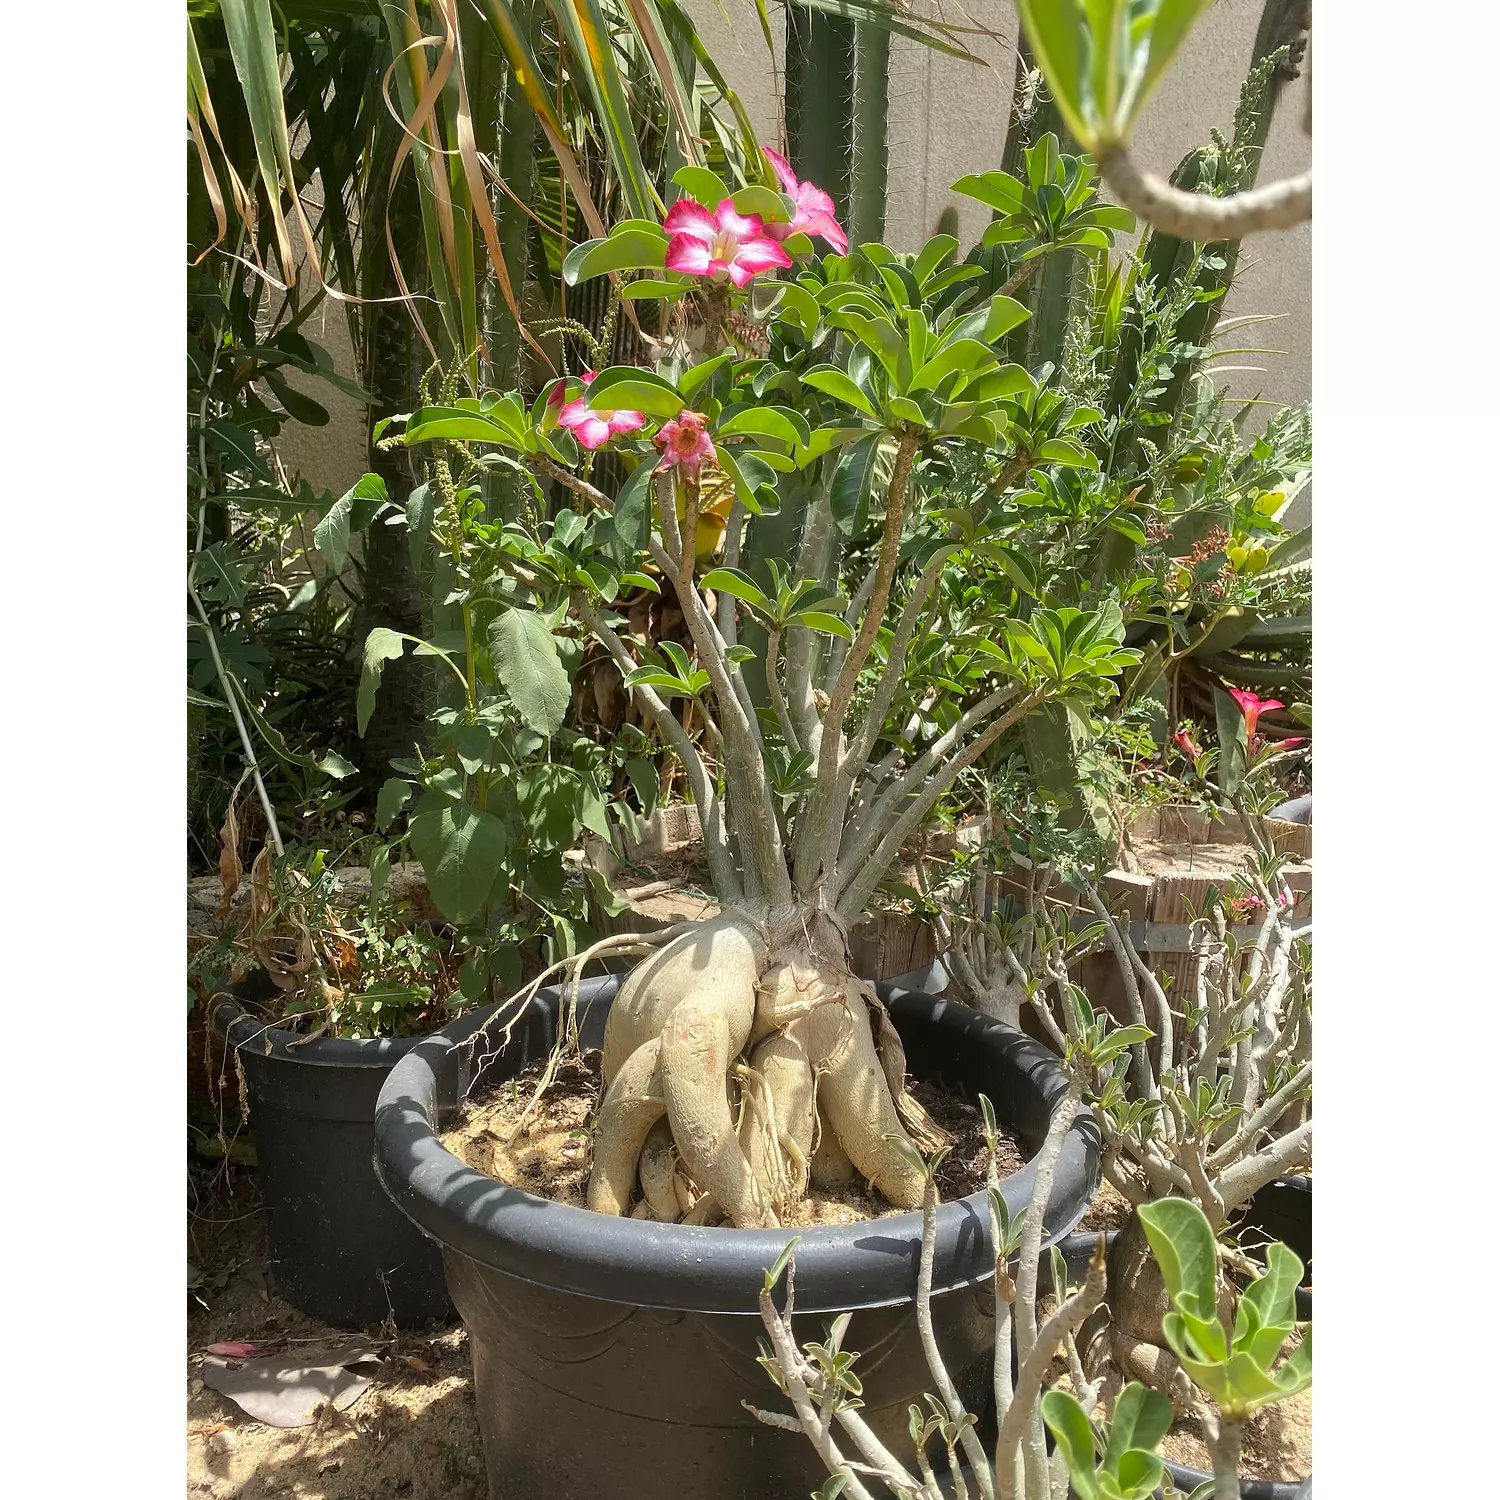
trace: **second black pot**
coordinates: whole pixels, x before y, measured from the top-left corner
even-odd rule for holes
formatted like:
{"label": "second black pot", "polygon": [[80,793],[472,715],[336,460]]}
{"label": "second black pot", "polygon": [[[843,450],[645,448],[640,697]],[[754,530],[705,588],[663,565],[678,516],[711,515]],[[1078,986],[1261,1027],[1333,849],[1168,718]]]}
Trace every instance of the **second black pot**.
{"label": "second black pot", "polygon": [[436,1246],[391,1204],[373,1170],[373,1125],[377,1097],[392,1068],[422,1039],[307,1039],[251,1018],[234,998],[222,996],[211,1009],[212,1025],[234,1050],[245,1073],[272,1270],[278,1293],[302,1311],[338,1327],[373,1328],[392,1315],[400,1328],[450,1321],[455,1317]]}
{"label": "second black pot", "polygon": [[[442,1244],[450,1290],[470,1333],[476,1402],[493,1500],[520,1494],[542,1500],[632,1500],[642,1494],[679,1495],[697,1500],[803,1500],[826,1476],[807,1438],[760,1425],[741,1403],[785,1407],[757,1360],[763,1330],[757,1306],[763,1277],[794,1232],[693,1227],[603,1216],[528,1194],[469,1168],[437,1140],[473,1084],[510,1077],[552,1047],[559,994],[540,993],[503,1049],[484,1032],[485,1016],[467,1018],[413,1049],[386,1081],[376,1115],[377,1172],[398,1204]],[[839,1312],[854,1312],[842,1347],[859,1352],[866,1418],[890,1444],[906,1446],[907,1408],[931,1386],[913,1311],[921,1216],[913,1213],[868,1222],[802,1231],[795,1262],[798,1339],[820,1339]],[[878,986],[906,1048],[910,1072],[973,1097],[986,1092],[1002,1120],[1034,1151],[1067,1084],[1053,1054],[1014,1030],[933,996]],[[940,1207],[932,1308],[936,1334],[962,1395],[977,1412],[989,1385],[993,1331],[993,1256],[986,1199],[979,1194]],[[1100,1135],[1084,1110],[1066,1139],[1045,1224],[1049,1240],[1073,1228],[1098,1188]],[[580,1020],[583,1045],[598,1046],[618,978],[610,976],[583,984]],[[1013,1211],[1029,1203],[1035,1175],[1030,1165],[1006,1180],[1003,1191]]]}

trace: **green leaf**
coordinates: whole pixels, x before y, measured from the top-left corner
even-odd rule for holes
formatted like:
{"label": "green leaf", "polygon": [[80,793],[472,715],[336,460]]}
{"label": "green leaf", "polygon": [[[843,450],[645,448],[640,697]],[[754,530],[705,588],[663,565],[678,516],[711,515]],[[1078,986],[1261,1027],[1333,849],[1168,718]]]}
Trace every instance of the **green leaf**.
{"label": "green leaf", "polygon": [[589,408],[596,410],[633,410],[664,418],[675,417],[687,403],[672,382],[650,370],[625,366],[614,366],[600,372],[586,393]]}
{"label": "green leaf", "polygon": [[447,920],[460,924],[474,918],[483,908],[510,847],[504,824],[496,817],[466,804],[428,795],[409,826],[411,848],[421,862],[433,900]]}
{"label": "green leaf", "polygon": [[1082,1406],[1072,1394],[1058,1390],[1050,1390],[1041,1395],[1040,1406],[1042,1417],[1063,1455],[1072,1485],[1080,1500],[1098,1500],[1100,1492],[1096,1479],[1094,1442],[1092,1428]]}
{"label": "green leaf", "polygon": [[459,408],[428,407],[414,414],[405,431],[404,440],[410,446],[436,440],[484,442],[524,450],[524,438],[516,426],[500,415],[504,408],[496,407],[489,413]]}
{"label": "green leaf", "polygon": [[274,371],[267,370],[262,377],[290,417],[308,426],[326,426],[329,420],[329,413],[324,407],[289,384],[284,377]]}
{"label": "green leaf", "polygon": [[571,699],[571,686],[549,628],[535,611],[510,608],[490,626],[490,647],[496,675],[524,722],[535,731],[550,737],[561,727]]}
{"label": "green leaf", "polygon": [[802,1236],[798,1235],[792,1237],[766,1272],[764,1282],[764,1289],[770,1292],[781,1278],[793,1256]]}
{"label": "green leaf", "polygon": [[954,372],[961,372],[970,377],[998,366],[998,357],[984,344],[974,339],[960,339],[943,347],[938,354],[924,364],[913,378],[909,390],[935,389]]}
{"label": "green leaf", "polygon": [[381,831],[386,830],[400,811],[404,808],[414,788],[411,782],[403,778],[389,778],[383,783],[377,798],[376,815],[376,827]]}
{"label": "green leaf", "polygon": [[623,300],[674,300],[693,290],[693,283],[688,280],[674,281],[646,278],[639,278],[620,285],[620,295]]}
{"label": "green leaf", "polygon": [[630,228],[623,232],[617,231],[606,238],[587,241],[574,247],[564,259],[562,271],[565,284],[571,286],[614,271],[629,270],[650,270],[663,268],[668,240],[662,231],[652,234],[642,229]]}
{"label": "green leaf", "polygon": [[372,904],[377,903],[389,878],[391,848],[385,844],[379,844],[373,853],[369,862],[370,886],[370,900]]}
{"label": "green leaf", "polygon": [[852,644],[854,638],[852,629],[843,618],[823,611],[814,610],[800,613],[794,617],[795,623],[820,632],[837,636]]}
{"label": "green leaf", "polygon": [[757,407],[739,411],[718,427],[714,437],[728,437],[741,434],[762,436],[785,442],[795,447],[807,446],[811,437],[811,429],[800,413],[779,407]]}
{"label": "green leaf", "polygon": [[716,568],[702,578],[702,586],[715,591],[728,593],[756,608],[767,606],[768,599],[764,591],[751,577],[740,570],[728,568]]}
{"label": "green leaf", "polygon": [[1072,136],[1087,150],[1095,143],[1096,112],[1085,104],[1090,95],[1085,58],[1085,40],[1088,28],[1083,0],[1017,0],[1018,10],[1032,52],[1047,81],[1055,103]]}
{"label": "green leaf", "polygon": [[1201,1208],[1191,1200],[1173,1197],[1142,1205],[1137,1211],[1171,1297],[1184,1314],[1206,1321],[1217,1319],[1217,1254],[1213,1232]]}
{"label": "green leaf", "polygon": [[1278,1242],[1268,1246],[1266,1271],[1241,1294],[1233,1341],[1237,1349],[1241,1345],[1242,1329],[1248,1330],[1252,1314],[1262,1327],[1289,1324],[1295,1320],[1295,1293],[1305,1269],[1301,1260],[1287,1245]]}
{"label": "green leaf", "polygon": [[428,543],[435,507],[432,493],[428,484],[424,483],[414,488],[409,494],[406,507],[408,539],[413,569],[420,572],[422,555]]}
{"label": "green leaf", "polygon": [[1023,205],[1025,190],[1024,185],[1011,174],[1001,171],[990,171],[982,174],[965,176],[952,185],[952,191],[978,200],[1002,215],[1010,215],[1019,211]]}
{"label": "green leaf", "polygon": [[855,408],[878,422],[880,417],[866,395],[847,374],[831,365],[816,366],[801,375],[803,383],[832,396]]}
{"label": "green leaf", "polygon": [[1103,1462],[1105,1470],[1118,1474],[1121,1460],[1130,1449],[1138,1449],[1151,1454],[1173,1424],[1174,1414],[1171,1401],[1168,1397],[1133,1380],[1121,1392],[1116,1401]]}
{"label": "green leaf", "polygon": [[730,189],[719,176],[705,167],[689,165],[678,169],[672,176],[673,183],[682,188],[686,196],[713,212],[722,200],[730,196]]}
{"label": "green leaf", "polygon": [[386,627],[375,627],[367,636],[364,648],[361,675],[356,697],[357,726],[359,734],[363,737],[375,705],[376,693],[386,661],[400,658],[404,650],[404,638]]}
{"label": "green leaf", "polygon": [[[789,222],[793,215],[784,201],[782,195],[760,184],[751,184],[730,195],[736,210],[743,215],[755,214],[770,222]],[[717,208],[717,204],[708,205],[711,211]]]}

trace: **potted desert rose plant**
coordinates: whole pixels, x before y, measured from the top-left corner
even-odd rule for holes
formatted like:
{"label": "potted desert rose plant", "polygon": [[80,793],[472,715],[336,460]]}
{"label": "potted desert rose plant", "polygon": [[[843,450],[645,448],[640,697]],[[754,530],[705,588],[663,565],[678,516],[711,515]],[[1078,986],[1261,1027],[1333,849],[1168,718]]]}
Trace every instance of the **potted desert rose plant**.
{"label": "potted desert rose plant", "polygon": [[[1289,857],[1277,851],[1255,814],[1276,792],[1269,773],[1284,750],[1258,742],[1251,717],[1245,774],[1232,805],[1255,844],[1254,858],[1242,873],[1221,878],[1187,925],[1192,962],[1185,981],[1165,982],[1143,955],[1152,929],[1113,906],[1099,871],[1081,860],[1079,842],[1043,825],[1009,833],[1007,850],[1023,844],[1028,859],[1023,892],[996,898],[993,883],[965,867],[937,885],[959,993],[986,1012],[1030,1017],[1060,1057],[1079,1057],[1094,1034],[1129,1040],[1107,1063],[1084,1073],[1084,1096],[1095,1111],[1105,1139],[1102,1175],[1134,1210],[1109,1247],[1106,1304],[1078,1332],[1079,1368],[1097,1382],[1101,1402],[1110,1406],[1125,1381],[1137,1380],[1163,1392],[1212,1453],[1219,1431],[1190,1378],[1192,1357],[1164,1326],[1172,1292],[1152,1251],[1149,1208],[1194,1203],[1215,1252],[1219,1306],[1231,1314],[1238,1280],[1259,1275],[1254,1227],[1286,1220],[1288,1201],[1306,1213],[1311,1199],[1306,1180],[1284,1178],[1312,1161],[1311,921],[1297,918],[1283,871]],[[1083,959],[1095,952],[1111,956],[1117,971],[1117,1025],[1088,999],[1074,978]],[[1300,1478],[1251,1473],[1244,1492],[1272,1500],[1288,1500]],[[1179,1483],[1208,1484],[1209,1474],[1180,1466],[1172,1470]],[[1293,1283],[1299,1319],[1310,1316],[1311,1293]]]}
{"label": "potted desert rose plant", "polygon": [[[450,1288],[470,1329],[491,1485],[551,1496],[634,1492],[624,1452],[649,1452],[656,1485],[703,1495],[803,1496],[816,1477],[815,1458],[744,1411],[760,1380],[753,1332],[765,1266],[781,1252],[810,1183],[850,1178],[872,1185],[894,1217],[808,1229],[800,1244],[802,1321],[850,1312],[864,1347],[883,1347],[865,1384],[871,1427],[895,1434],[927,1378],[915,1301],[928,1156],[945,1137],[908,1088],[907,1071],[972,1099],[984,1092],[1031,1156],[1057,1136],[1037,1243],[1076,1224],[1097,1184],[1096,1127],[1054,1057],[1015,1030],[917,994],[877,993],[851,966],[846,938],[904,845],[963,771],[1043,704],[1103,702],[1139,654],[1124,647],[1122,608],[1106,587],[1080,608],[1032,608],[1024,564],[988,536],[1003,486],[957,507],[935,500],[960,453],[1008,450],[1012,484],[1034,466],[1089,462],[1067,431],[1092,417],[1050,397],[1043,438],[1034,435],[1039,382],[996,347],[1027,314],[944,234],[905,256],[878,245],[816,259],[809,231],[833,240],[823,198],[772,160],[765,178],[734,191],[704,168],[685,167],[664,225],[633,219],[567,256],[568,279],[646,270],[616,295],[663,306],[662,359],[555,381],[528,403],[516,392],[457,397],[390,422],[387,438],[426,453],[438,496],[432,524],[469,527],[452,554],[464,629],[540,703],[562,688],[557,663],[586,634],[605,648],[654,729],[683,764],[721,912],[710,921],[604,939],[554,967],[567,977],[548,991],[536,984],[414,1049],[387,1081],[377,1115],[377,1169],[396,1202],[442,1244]],[[539,1084],[581,1068],[602,1047],[599,1098],[584,1129],[589,1172],[580,1205],[557,1202],[476,1170],[438,1140],[470,1097],[548,1059]],[[984,1388],[993,1318],[977,1287],[995,1272],[989,1209],[983,1190],[940,1208],[930,1229],[933,1312],[966,1392]],[[1104,249],[1129,217],[1093,203],[1087,163],[1061,164],[1053,141],[1037,160],[1039,180],[1061,175],[1064,215],[1014,214],[1038,257],[1060,245]],[[889,714],[916,646],[948,683],[931,738],[914,750],[888,731]],[[613,606],[625,588],[672,590],[690,631],[693,654],[633,639]],[[986,586],[958,639],[933,641],[930,602],[958,577]],[[534,481],[536,500],[511,522],[489,518],[482,494],[495,474]],[[1044,1175],[1036,1159],[997,1185],[1017,1213]],[[625,977],[581,978],[590,960],[640,958]],[[627,476],[606,488],[591,455],[607,444]],[[723,485],[722,558],[701,524]],[[588,1427],[591,1442],[557,1450],[558,1418]],[[695,741],[670,706],[690,700],[706,735]],[[371,637],[366,670],[377,674],[390,643]],[[761,658],[740,639],[752,620],[765,634]],[[541,515],[550,485],[565,503]],[[455,842],[454,872],[472,856]]]}

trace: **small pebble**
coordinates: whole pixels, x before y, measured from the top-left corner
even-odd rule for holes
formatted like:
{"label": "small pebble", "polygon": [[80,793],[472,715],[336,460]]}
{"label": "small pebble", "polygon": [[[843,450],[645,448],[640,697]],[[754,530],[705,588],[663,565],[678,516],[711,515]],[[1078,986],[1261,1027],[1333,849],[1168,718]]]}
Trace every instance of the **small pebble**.
{"label": "small pebble", "polygon": [[231,1429],[226,1429],[213,1434],[209,1440],[209,1446],[212,1451],[219,1454],[227,1454],[233,1452],[237,1445],[237,1434]]}

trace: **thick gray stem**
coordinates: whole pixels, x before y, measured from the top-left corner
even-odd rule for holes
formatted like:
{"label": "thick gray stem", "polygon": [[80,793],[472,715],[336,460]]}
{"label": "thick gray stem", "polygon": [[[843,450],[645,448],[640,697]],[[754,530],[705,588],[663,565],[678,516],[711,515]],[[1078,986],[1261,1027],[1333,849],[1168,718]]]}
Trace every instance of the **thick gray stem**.
{"label": "thick gray stem", "polygon": [[1312,218],[1312,171],[1222,198],[1182,191],[1138,166],[1123,145],[1101,148],[1096,157],[1101,173],[1123,206],[1169,236],[1196,243],[1239,240],[1246,234],[1262,230],[1291,228]]}

